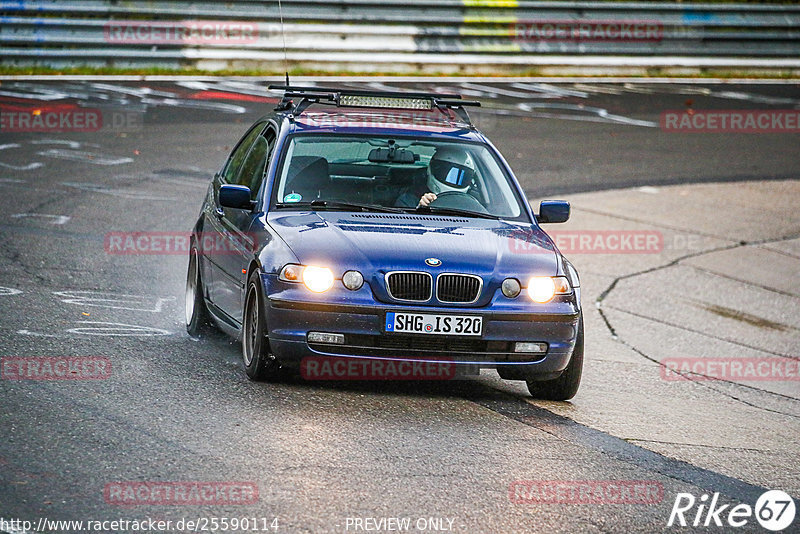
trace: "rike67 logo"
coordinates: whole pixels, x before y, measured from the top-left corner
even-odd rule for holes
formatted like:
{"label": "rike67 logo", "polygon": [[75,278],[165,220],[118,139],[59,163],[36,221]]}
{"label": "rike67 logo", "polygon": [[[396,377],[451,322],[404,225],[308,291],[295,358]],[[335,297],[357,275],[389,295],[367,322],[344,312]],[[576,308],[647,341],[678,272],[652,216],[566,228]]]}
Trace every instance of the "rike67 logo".
{"label": "rike67 logo", "polygon": [[786,492],[778,490],[770,490],[763,493],[757,500],[754,507],[743,503],[733,506],[729,504],[719,505],[719,493],[714,493],[709,502],[709,494],[703,494],[698,500],[691,493],[678,493],[670,514],[667,526],[696,527],[743,527],[749,523],[754,516],[760,526],[767,530],[776,532],[787,529],[794,522],[796,511],[795,502]]}

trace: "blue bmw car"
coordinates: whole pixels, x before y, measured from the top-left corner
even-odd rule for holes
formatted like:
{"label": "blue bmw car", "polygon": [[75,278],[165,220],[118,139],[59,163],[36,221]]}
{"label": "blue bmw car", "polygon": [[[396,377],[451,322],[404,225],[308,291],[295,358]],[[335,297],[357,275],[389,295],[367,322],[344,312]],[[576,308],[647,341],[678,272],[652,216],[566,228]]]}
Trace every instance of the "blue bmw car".
{"label": "blue bmw car", "polygon": [[368,363],[422,369],[447,363],[455,372],[446,376],[477,374],[483,368],[494,368],[504,380],[525,380],[533,397],[555,400],[571,399],[579,388],[583,362],[583,325],[578,274],[539,225],[567,221],[571,207],[565,201],[543,201],[535,215],[506,161],[470,121],[466,107],[480,105],[456,95],[272,86],[285,94],[273,112],[261,118],[244,134],[210,185],[192,236],[186,290],[186,320],[188,333],[196,335],[213,326],[241,340],[245,372],[252,380],[272,380],[310,363],[343,362],[358,370]]}

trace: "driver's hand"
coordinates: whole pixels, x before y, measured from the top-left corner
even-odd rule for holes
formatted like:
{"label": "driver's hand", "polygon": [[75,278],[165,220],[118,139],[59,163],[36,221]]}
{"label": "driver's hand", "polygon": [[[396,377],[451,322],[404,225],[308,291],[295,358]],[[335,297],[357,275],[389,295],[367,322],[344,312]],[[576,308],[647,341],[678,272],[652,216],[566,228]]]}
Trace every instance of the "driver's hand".
{"label": "driver's hand", "polygon": [[418,207],[427,207],[431,204],[430,203],[437,199],[437,195],[433,193],[425,193],[421,198],[419,202]]}

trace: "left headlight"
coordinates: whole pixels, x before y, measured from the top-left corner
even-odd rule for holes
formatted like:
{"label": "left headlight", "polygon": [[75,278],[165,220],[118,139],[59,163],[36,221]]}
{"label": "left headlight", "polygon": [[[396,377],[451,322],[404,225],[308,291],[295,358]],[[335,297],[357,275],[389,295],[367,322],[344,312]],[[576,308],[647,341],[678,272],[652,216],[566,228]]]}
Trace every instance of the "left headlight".
{"label": "left headlight", "polygon": [[311,266],[306,266],[293,264],[285,265],[281,271],[278,279],[289,282],[302,282],[311,292],[321,293],[327,291],[333,286],[334,280],[334,276],[331,270],[327,267]]}
{"label": "left headlight", "polygon": [[527,290],[529,295],[534,302],[541,303],[546,303],[553,299],[556,295],[563,294],[570,294],[572,290],[566,277],[556,277],[536,276],[529,279]]}

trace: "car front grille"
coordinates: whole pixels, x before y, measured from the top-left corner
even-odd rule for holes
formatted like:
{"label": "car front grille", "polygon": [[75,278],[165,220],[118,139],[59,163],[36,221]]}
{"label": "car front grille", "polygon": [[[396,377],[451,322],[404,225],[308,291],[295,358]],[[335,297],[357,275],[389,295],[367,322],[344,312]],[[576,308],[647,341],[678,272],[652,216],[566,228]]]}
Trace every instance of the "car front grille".
{"label": "car front grille", "polygon": [[429,273],[419,272],[393,272],[386,275],[387,287],[389,294],[393,299],[405,301],[424,302],[430,300],[432,293],[432,277]]}
{"label": "car front grille", "polygon": [[344,345],[313,343],[309,343],[310,347],[319,352],[328,354],[376,358],[424,359],[428,358],[461,361],[473,361],[490,363],[497,362],[531,362],[540,360],[545,356],[541,354],[517,353],[513,352],[513,342],[507,341],[432,336],[388,335],[378,335],[346,334]]}
{"label": "car front grille", "polygon": [[442,274],[437,279],[437,298],[440,302],[455,303],[472,303],[478,299],[482,285],[482,278],[473,275],[451,274]]}
{"label": "car front grille", "polygon": [[[372,336],[372,339],[363,339],[368,337],[364,335],[361,339],[351,336],[358,343],[385,349],[394,349],[426,352],[465,353],[488,352],[486,341],[479,339],[447,338],[436,336],[413,336],[395,335],[393,336]],[[508,352],[508,342],[498,342],[493,344],[493,351]]]}

